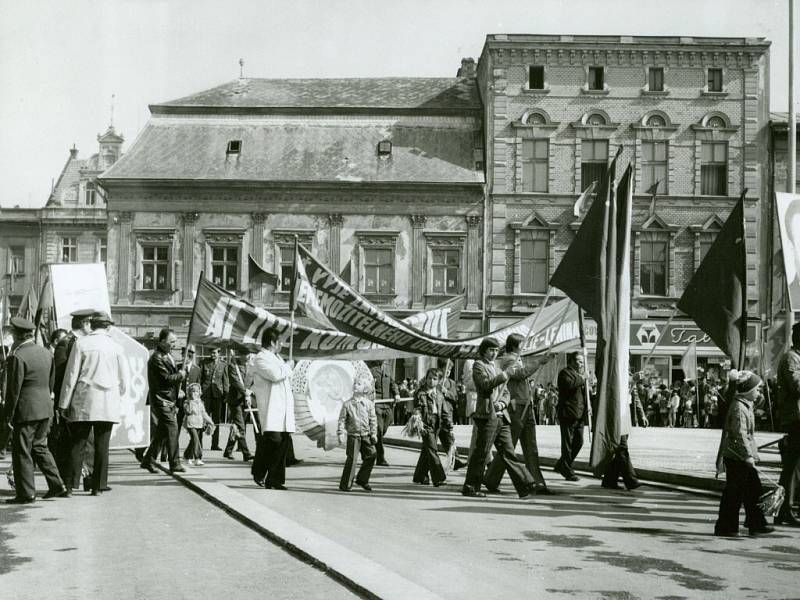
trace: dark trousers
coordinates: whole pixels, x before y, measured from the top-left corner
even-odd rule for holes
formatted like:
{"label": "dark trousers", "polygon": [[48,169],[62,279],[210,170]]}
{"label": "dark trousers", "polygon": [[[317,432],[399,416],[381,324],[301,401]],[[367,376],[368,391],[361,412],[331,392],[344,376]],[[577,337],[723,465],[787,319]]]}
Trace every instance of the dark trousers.
{"label": "dark trousers", "polygon": [[626,487],[630,487],[636,482],[637,476],[630,459],[628,444],[628,435],[622,435],[618,446],[605,471],[602,481],[603,485],[611,485],[616,484],[620,476],[621,476]]}
{"label": "dark trousers", "polygon": [[[347,435],[346,455],[346,459],[339,485],[340,489],[345,490],[351,490],[354,480],[363,485],[368,483],[374,465],[376,460],[376,451],[374,446],[368,436]],[[360,454],[362,463],[356,474],[356,469],[358,465],[358,456]]]}
{"label": "dark trousers", "polygon": [[68,475],[70,469],[71,439],[68,422],[62,418],[57,422],[54,420],[51,424],[50,430],[48,434],[48,447],[53,457],[60,475],[64,484],[70,487]]}
{"label": "dark trousers", "polygon": [[377,440],[376,448],[377,454],[376,461],[380,463],[385,461],[383,438],[389,426],[393,424],[393,409],[391,403],[375,403],[377,422]]}
{"label": "dark trousers", "polygon": [[187,428],[190,438],[189,443],[184,453],[184,459],[202,459],[202,443],[201,441],[202,429],[194,428]]}
{"label": "dark trousers", "polygon": [[[218,425],[223,421],[224,400],[221,398],[208,397],[210,398],[204,399],[205,408],[215,424]],[[211,449],[219,449],[219,427],[216,427],[212,434],[211,445]],[[202,442],[202,434],[200,438]]]}
{"label": "dark trousers", "polygon": [[151,406],[151,410],[157,420],[157,424],[149,447],[142,460],[143,463],[148,464],[153,461],[163,446],[166,447],[170,469],[178,465],[178,435],[179,433],[175,409],[166,409],[159,407]]}
{"label": "dark trousers", "polygon": [[12,462],[16,494],[17,498],[33,498],[35,494],[34,465],[39,468],[46,480],[49,490],[60,490],[64,486],[54,460],[47,446],[47,436],[50,426],[50,419],[43,419],[34,421],[15,423],[12,434]]}
{"label": "dark trousers", "polygon": [[272,432],[268,431],[258,435],[255,457],[252,464],[251,473],[254,479],[259,482],[263,481],[266,486],[275,485],[284,485],[285,479],[286,457],[291,434],[287,432]]}
{"label": "dark trousers", "polygon": [[785,442],[781,444],[782,469],[780,477],[780,483],[785,489],[785,497],[784,502],[780,510],[780,516],[792,515],[791,510],[797,500],[797,488],[800,481],[800,423],[795,423],[788,428]]}
{"label": "dark trousers", "polygon": [[434,484],[438,484],[446,480],[446,475],[437,452],[437,440],[439,432],[437,428],[426,428],[422,434],[422,444],[420,453],[413,477],[414,483],[423,483],[428,477],[429,472],[431,480]]}
{"label": "dark trousers", "polygon": [[246,425],[244,409],[244,404],[240,404],[230,408],[229,419],[232,427],[231,432],[233,432],[233,426],[236,427],[241,435],[237,440],[232,433],[229,436],[224,452],[225,455],[230,455],[234,452],[234,447],[238,445],[238,450],[242,453],[245,458],[249,457],[251,454],[246,441]]}
{"label": "dark trousers", "polygon": [[761,489],[761,485],[758,473],[754,466],[743,461],[725,458],[724,460],[726,472],[726,484],[720,503],[718,519],[715,526],[715,533],[733,533],[739,531],[739,515],[740,507],[744,504],[746,519],[751,530],[766,526],[766,521],[762,512],[758,506]]}
{"label": "dark trousers", "polygon": [[[537,485],[545,485],[545,480],[540,468],[536,432],[536,424],[532,404],[529,400],[528,405],[513,405],[509,406],[511,437],[512,443],[515,449],[518,440],[520,442],[526,466]],[[484,476],[484,483],[488,489],[498,489],[506,469],[505,465],[498,455],[491,462]]]}
{"label": "dark trousers", "polygon": [[518,494],[523,495],[534,483],[533,478],[521,460],[517,459],[512,441],[510,425],[500,417],[491,417],[487,418],[473,417],[473,429],[475,433],[475,447],[470,456],[464,486],[479,491],[483,479],[487,458],[492,446],[497,450],[497,455],[504,464]]}
{"label": "dark trousers", "polygon": [[574,420],[567,417],[560,418],[561,448],[561,455],[554,468],[565,476],[574,475],[572,464],[582,448],[584,440],[584,428],[583,421]]}
{"label": "dark trousers", "polygon": [[74,482],[80,475],[89,436],[93,433],[94,445],[92,479],[91,490],[100,490],[107,487],[109,455],[109,445],[113,423],[104,421],[76,421],[70,423],[70,430],[72,442],[68,480]]}

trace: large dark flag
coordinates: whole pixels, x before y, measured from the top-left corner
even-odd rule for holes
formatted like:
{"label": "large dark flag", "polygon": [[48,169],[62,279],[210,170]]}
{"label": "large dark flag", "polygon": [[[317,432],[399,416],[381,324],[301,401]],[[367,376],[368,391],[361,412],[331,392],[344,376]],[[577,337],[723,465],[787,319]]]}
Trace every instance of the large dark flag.
{"label": "large dark flag", "polygon": [[591,455],[591,465],[595,473],[601,473],[619,445],[621,436],[629,434],[631,429],[628,381],[630,316],[630,238],[633,197],[633,180],[632,169],[629,165],[619,182],[615,182],[616,162],[619,156],[619,151],[610,166],[607,178],[550,283],[563,291],[595,320],[598,326],[595,371],[598,382]]}
{"label": "large dark flag", "polygon": [[731,360],[734,368],[742,368],[746,343],[746,254],[744,220],[744,200],[745,190],[690,281],[676,307],[691,317],[695,322]]}

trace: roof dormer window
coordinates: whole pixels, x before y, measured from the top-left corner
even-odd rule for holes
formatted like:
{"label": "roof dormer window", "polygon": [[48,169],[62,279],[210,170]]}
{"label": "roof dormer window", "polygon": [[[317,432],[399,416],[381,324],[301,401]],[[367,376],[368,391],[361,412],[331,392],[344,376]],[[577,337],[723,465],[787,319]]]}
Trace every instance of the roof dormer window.
{"label": "roof dormer window", "polygon": [[378,143],[377,149],[378,157],[387,157],[391,156],[392,150],[392,142],[388,140],[383,140]]}
{"label": "roof dormer window", "polygon": [[228,142],[226,154],[239,154],[241,151],[241,147],[242,143],[241,140],[231,140]]}

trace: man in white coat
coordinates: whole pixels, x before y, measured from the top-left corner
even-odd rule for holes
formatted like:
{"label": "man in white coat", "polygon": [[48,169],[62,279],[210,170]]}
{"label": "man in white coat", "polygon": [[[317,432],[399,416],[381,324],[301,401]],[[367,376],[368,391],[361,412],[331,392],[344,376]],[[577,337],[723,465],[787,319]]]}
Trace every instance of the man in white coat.
{"label": "man in white coat", "polygon": [[67,481],[71,481],[81,468],[87,439],[91,430],[94,434],[94,463],[91,488],[92,496],[111,489],[107,486],[109,443],[113,424],[121,421],[121,398],[126,392],[128,377],[123,348],[110,337],[108,328],[113,322],[108,314],[101,312],[94,314],[91,319],[92,333],[77,340],[68,360],[58,406],[60,411],[68,422],[72,442]]}
{"label": "man in white coat", "polygon": [[294,402],[291,385],[291,376],[293,361],[284,361],[279,354],[281,343],[280,335],[274,330],[267,330],[262,337],[262,350],[255,355],[252,371],[253,383],[251,387],[257,401],[260,429],[258,436],[256,452],[251,471],[254,481],[268,489],[285,490],[285,474],[287,450],[291,437],[291,433],[295,431]]}

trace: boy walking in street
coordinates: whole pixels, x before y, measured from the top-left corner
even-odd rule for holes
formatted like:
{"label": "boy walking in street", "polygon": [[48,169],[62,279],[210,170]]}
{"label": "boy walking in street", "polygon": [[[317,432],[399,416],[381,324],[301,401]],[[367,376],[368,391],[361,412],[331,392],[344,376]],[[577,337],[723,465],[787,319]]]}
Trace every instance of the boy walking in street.
{"label": "boy walking in street", "polygon": [[[371,383],[362,379],[357,379],[354,384],[354,393],[353,397],[345,401],[341,409],[338,422],[338,436],[340,444],[345,444],[346,437],[346,452],[347,456],[340,482],[339,488],[343,491],[350,491],[354,482],[368,492],[372,490],[369,480],[377,455],[375,447],[377,440],[377,421],[374,402],[370,399]],[[357,457],[360,451],[362,464],[356,475]]]}

